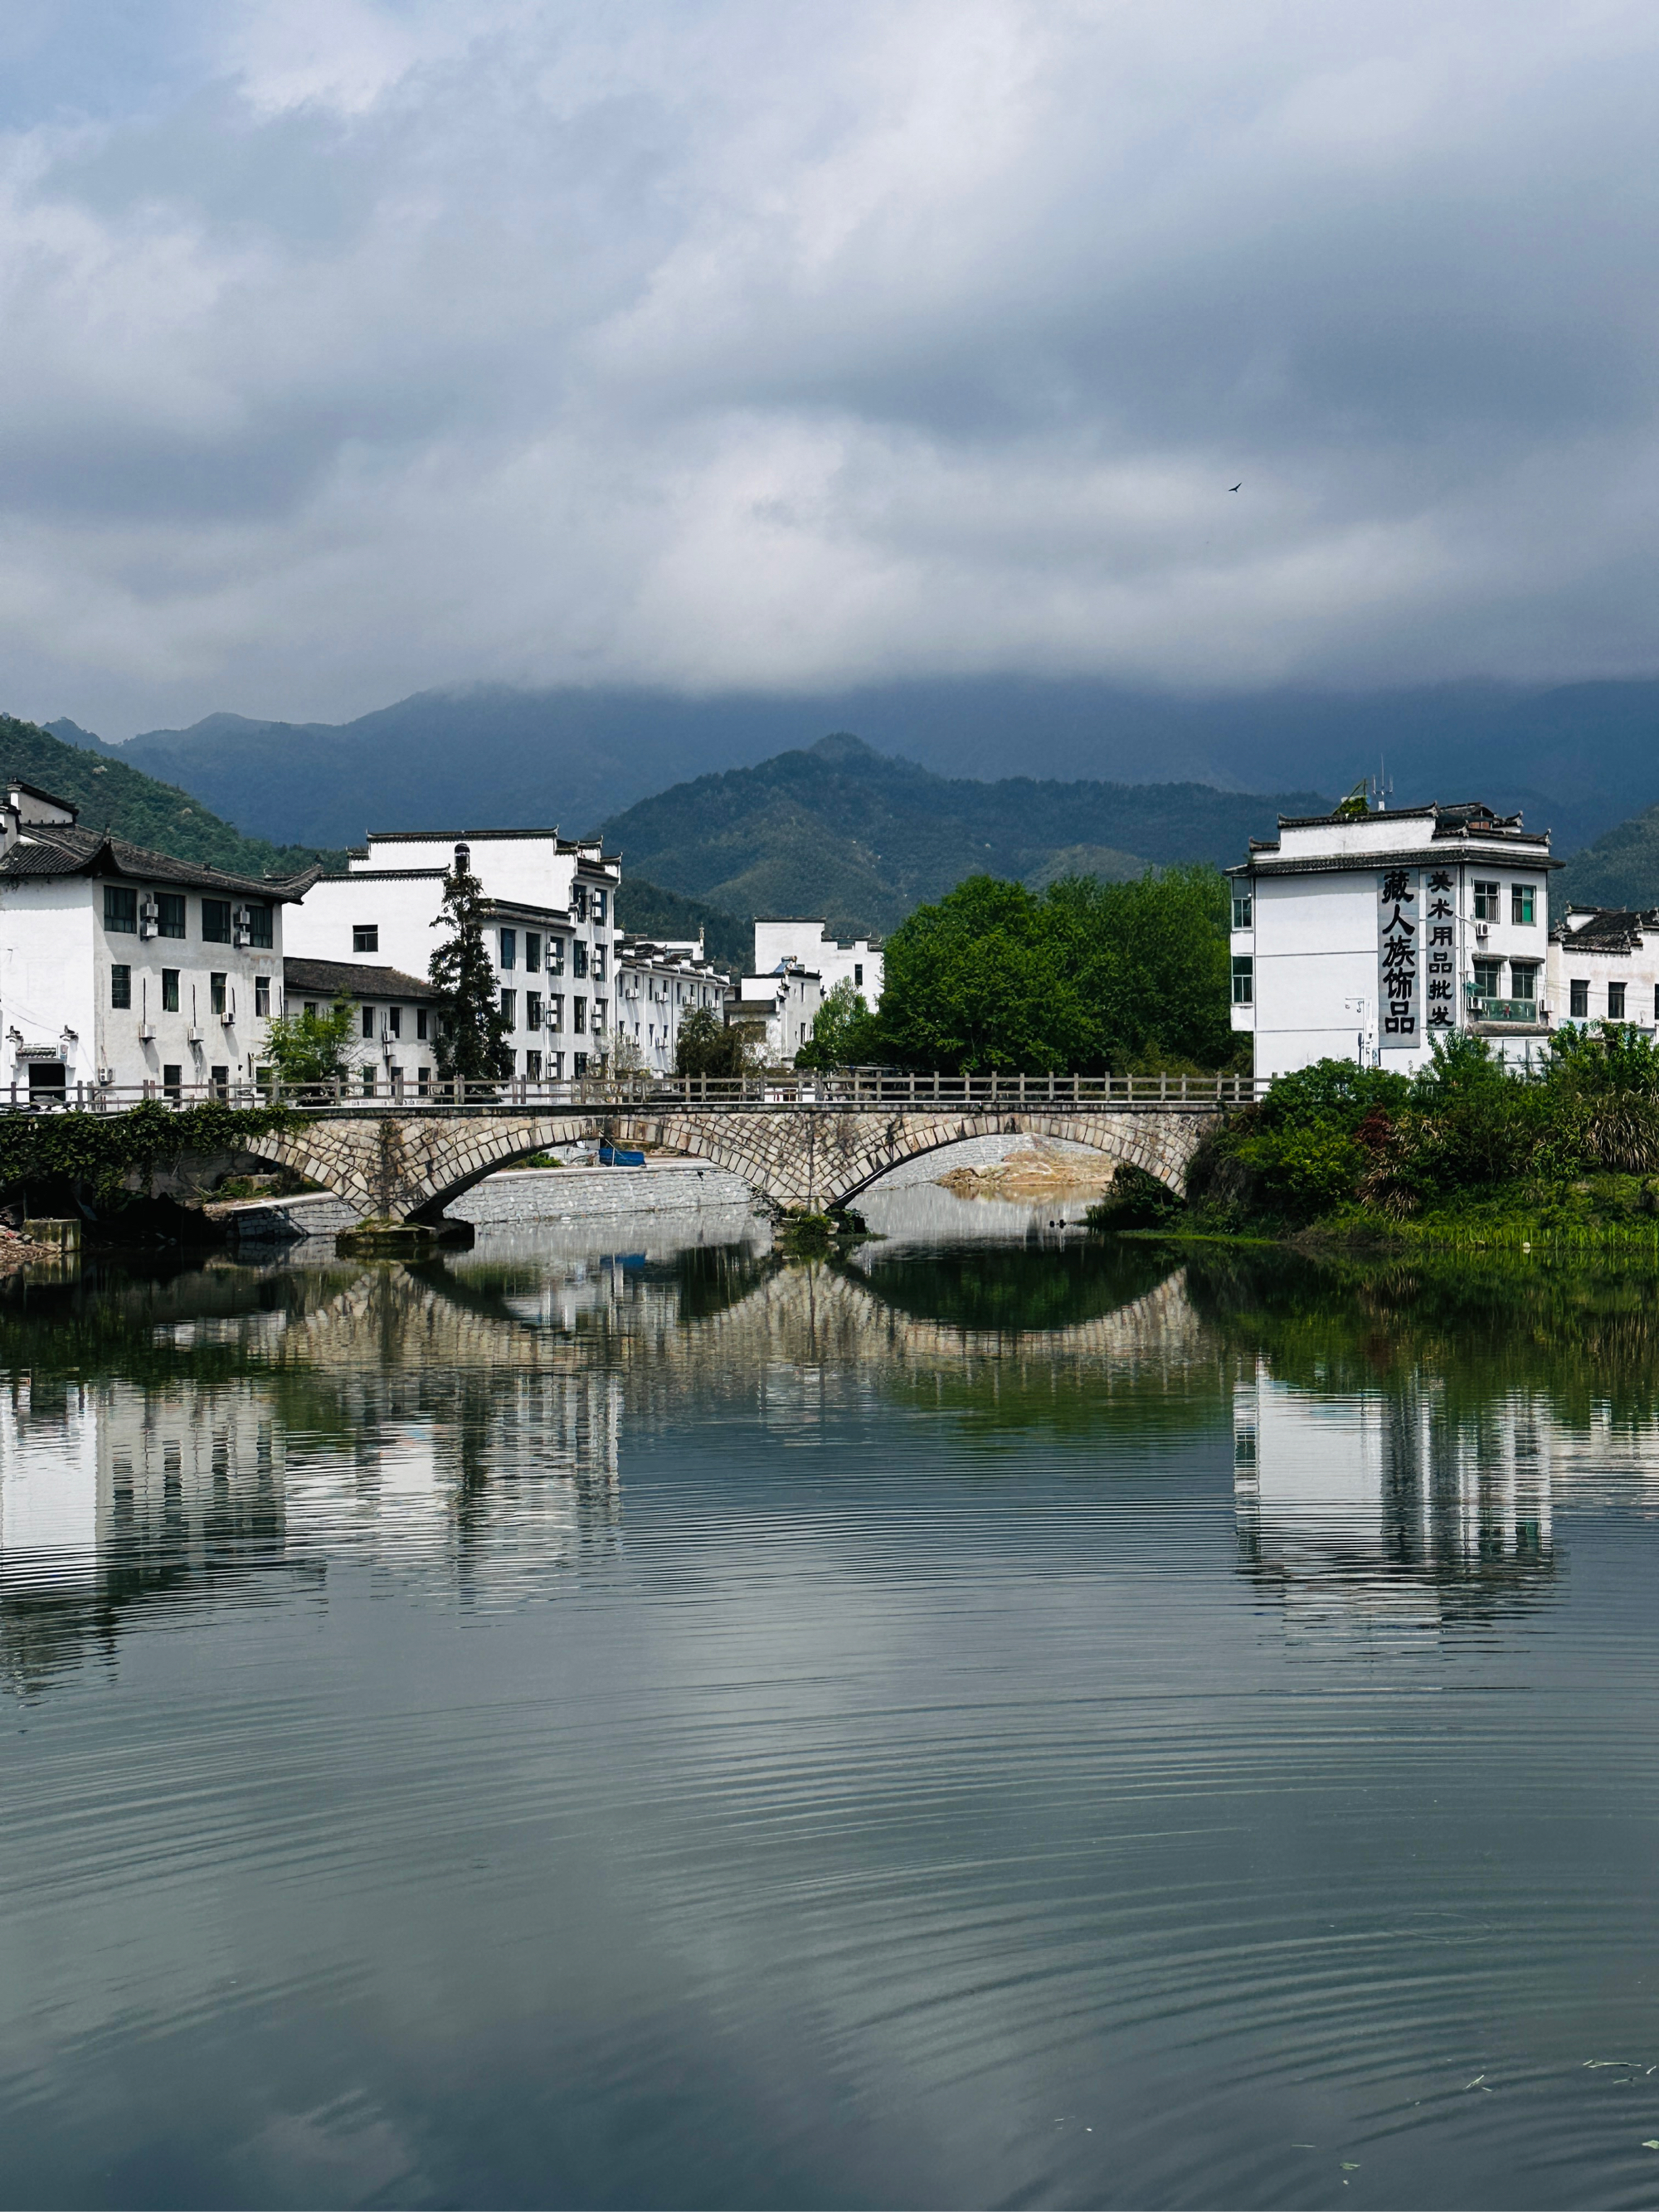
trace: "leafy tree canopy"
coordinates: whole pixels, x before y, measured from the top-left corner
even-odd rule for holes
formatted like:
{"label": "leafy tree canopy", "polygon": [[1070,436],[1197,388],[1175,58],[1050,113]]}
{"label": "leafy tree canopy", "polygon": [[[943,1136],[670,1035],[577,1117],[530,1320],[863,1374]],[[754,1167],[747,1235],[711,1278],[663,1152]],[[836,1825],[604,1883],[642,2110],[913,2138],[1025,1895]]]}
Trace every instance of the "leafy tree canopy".
{"label": "leafy tree canopy", "polygon": [[1161,1066],[1222,1066],[1235,1056],[1228,1008],[1228,894],[1224,878],[1211,867],[1192,866],[1121,884],[1066,878],[1040,895],[1018,884],[977,875],[912,915],[887,942],[884,998],[868,1031],[858,1039],[864,1057],[919,1069],[977,1073],[1097,1073]]}
{"label": "leafy tree canopy", "polygon": [[795,1056],[796,1067],[824,1070],[869,1063],[879,1058],[873,1018],[863,996],[848,979],[844,979],[831,988],[817,1013],[811,1040]]}
{"label": "leafy tree canopy", "polygon": [[264,1056],[284,1084],[326,1083],[346,1072],[346,1053],[354,1032],[354,1008],[343,994],[325,1011],[307,1010],[273,1019],[269,1025]]}

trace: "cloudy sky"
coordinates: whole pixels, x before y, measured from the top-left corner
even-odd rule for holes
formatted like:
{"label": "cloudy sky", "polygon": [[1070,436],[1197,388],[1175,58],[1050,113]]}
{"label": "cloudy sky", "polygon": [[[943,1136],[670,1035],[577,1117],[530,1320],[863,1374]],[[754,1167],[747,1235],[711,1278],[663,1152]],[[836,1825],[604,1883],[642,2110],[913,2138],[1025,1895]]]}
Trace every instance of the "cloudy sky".
{"label": "cloudy sky", "polygon": [[483,678],[792,690],[979,669],[1091,673],[1182,689],[1656,671],[1659,12],[1619,0],[8,0],[0,19],[0,704],[121,733],[214,710],[337,720],[428,685]]}

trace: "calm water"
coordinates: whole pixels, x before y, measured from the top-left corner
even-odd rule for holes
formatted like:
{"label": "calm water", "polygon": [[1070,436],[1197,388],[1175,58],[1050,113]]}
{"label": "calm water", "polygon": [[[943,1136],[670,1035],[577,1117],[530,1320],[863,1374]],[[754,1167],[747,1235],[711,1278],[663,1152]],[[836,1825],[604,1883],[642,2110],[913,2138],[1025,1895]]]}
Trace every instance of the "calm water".
{"label": "calm water", "polygon": [[919,1194],[889,1203],[889,1236],[842,1267],[781,1266],[741,1215],[622,1253],[570,1240],[496,1243],[417,1271],[320,1262],[9,1285],[0,1296],[0,1636],[7,1687],[0,1823],[0,2197],[13,2204],[1614,2205],[1659,2197],[1659,1297],[1647,1278],[1323,1272],[1283,1256],[1091,1247],[1044,1219]]}

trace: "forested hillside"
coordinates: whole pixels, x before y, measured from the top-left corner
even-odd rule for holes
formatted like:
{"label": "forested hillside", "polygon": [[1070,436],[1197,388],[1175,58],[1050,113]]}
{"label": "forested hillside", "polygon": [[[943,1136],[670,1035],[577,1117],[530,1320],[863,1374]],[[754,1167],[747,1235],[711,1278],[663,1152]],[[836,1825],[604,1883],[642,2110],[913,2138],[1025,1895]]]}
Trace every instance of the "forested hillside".
{"label": "forested hillside", "polygon": [[692,898],[665,890],[651,882],[630,876],[625,867],[617,901],[617,927],[633,934],[669,940],[695,939],[702,933],[708,957],[733,969],[746,969],[753,952],[753,931],[747,923],[722,910]]}
{"label": "forested hillside", "polygon": [[343,854],[320,854],[311,848],[274,845],[262,838],[244,836],[188,793],[131,767],[107,749],[78,745],[31,723],[0,713],[0,773],[11,773],[77,807],[81,824],[179,858],[247,875],[295,874],[321,857],[343,866]]}
{"label": "forested hillside", "polygon": [[1567,902],[1638,908],[1659,906],[1659,805],[1610,830],[1572,857],[1551,889],[1552,903],[1559,908]]}
{"label": "forested hillside", "polygon": [[892,929],[921,902],[939,896],[969,874],[988,873],[1040,886],[1069,872],[1124,880],[1152,864],[1206,860],[1224,865],[1243,857],[1248,836],[1271,834],[1278,814],[1321,811],[1330,801],[1309,790],[1265,795],[1225,792],[1203,786],[1041,782],[1022,778],[992,783],[946,779],[842,734],[752,767],[700,778],[632,806],[605,824],[606,845],[623,851],[623,869],[747,919],[762,913],[823,915],[840,935]]}

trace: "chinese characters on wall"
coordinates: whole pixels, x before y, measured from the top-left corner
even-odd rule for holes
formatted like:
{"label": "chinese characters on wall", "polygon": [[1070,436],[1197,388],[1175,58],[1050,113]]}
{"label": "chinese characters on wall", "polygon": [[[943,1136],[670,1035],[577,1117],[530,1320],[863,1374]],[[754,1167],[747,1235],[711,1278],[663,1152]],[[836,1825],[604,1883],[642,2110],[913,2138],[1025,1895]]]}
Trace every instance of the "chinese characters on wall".
{"label": "chinese characters on wall", "polygon": [[1430,1031],[1455,1026],[1455,984],[1454,923],[1451,876],[1447,871],[1431,871],[1425,878],[1427,899],[1424,913],[1426,1022]]}
{"label": "chinese characters on wall", "polygon": [[1381,874],[1378,920],[1380,1042],[1384,1049],[1407,1049],[1421,1043],[1425,1034],[1455,1027],[1455,910],[1450,872],[1442,870],[1420,872],[1402,868],[1387,870]]}

